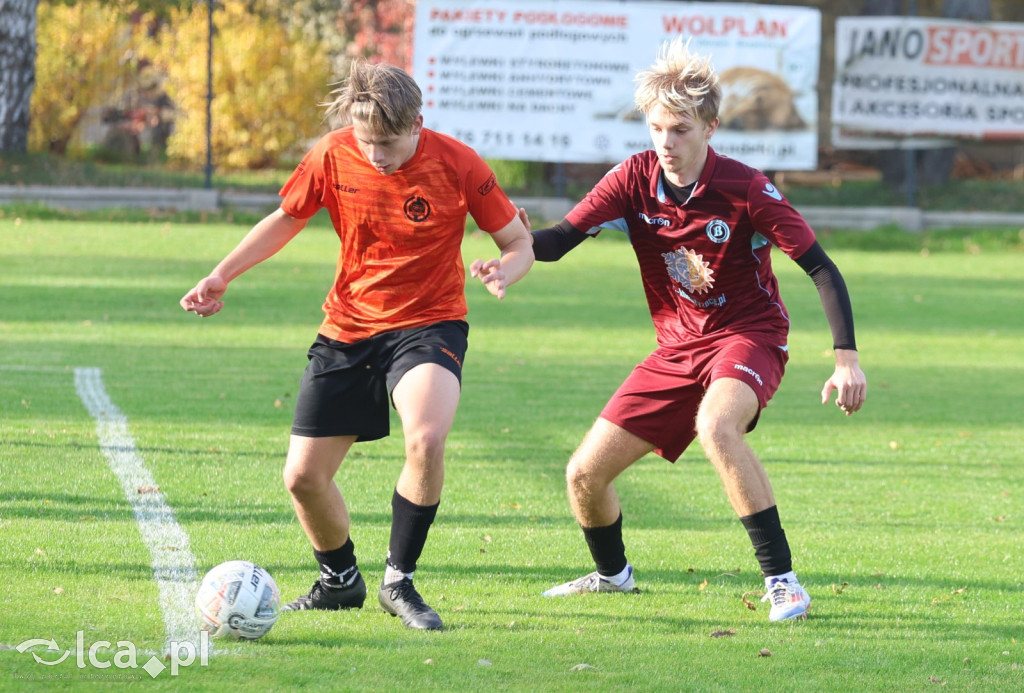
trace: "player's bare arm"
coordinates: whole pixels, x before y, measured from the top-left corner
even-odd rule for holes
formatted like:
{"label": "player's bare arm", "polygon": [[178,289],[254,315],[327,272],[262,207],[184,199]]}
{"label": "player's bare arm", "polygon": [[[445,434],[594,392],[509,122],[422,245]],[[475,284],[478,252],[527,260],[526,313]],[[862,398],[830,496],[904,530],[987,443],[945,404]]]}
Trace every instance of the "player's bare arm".
{"label": "player's bare arm", "polygon": [[836,391],[835,403],[848,416],[859,410],[863,405],[866,398],[866,378],[859,365],[858,351],[846,349],[835,349],[835,371],[825,384],[822,391],[822,404],[826,404],[832,392]]}
{"label": "player's bare arm", "polygon": [[179,302],[183,309],[203,317],[213,316],[223,308],[223,297],[231,281],[252,267],[274,255],[305,227],[307,220],[294,218],[278,209],[257,223],[235,248],[216,266],[212,272],[185,295]]}
{"label": "player's bare arm", "polygon": [[489,292],[500,300],[504,298],[506,289],[527,274],[534,261],[531,237],[518,214],[511,222],[497,232],[491,235],[501,254],[501,258],[484,261],[479,259],[474,260],[470,267],[470,275],[477,278],[487,287]]}

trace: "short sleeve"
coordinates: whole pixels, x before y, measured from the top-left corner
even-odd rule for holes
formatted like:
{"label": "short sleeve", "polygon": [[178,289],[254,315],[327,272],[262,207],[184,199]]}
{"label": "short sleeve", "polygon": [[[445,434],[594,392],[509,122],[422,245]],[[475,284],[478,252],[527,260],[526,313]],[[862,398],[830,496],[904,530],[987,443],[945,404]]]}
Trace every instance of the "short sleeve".
{"label": "short sleeve", "polygon": [[610,170],[565,217],[574,227],[591,235],[595,235],[603,228],[625,231],[626,227],[624,217],[626,204],[629,199],[625,192],[625,181],[628,176],[627,169],[631,163],[628,159]]}
{"label": "short sleeve", "polygon": [[764,174],[758,174],[752,179],[748,192],[748,208],[754,229],[791,258],[798,257],[808,250],[816,240],[814,232],[806,221]]}
{"label": "short sleeve", "polygon": [[327,188],[324,161],[325,153],[324,140],[320,140],[304,157],[278,194],[283,198],[280,207],[287,215],[301,219],[307,219],[311,217],[324,206],[324,192]]}
{"label": "short sleeve", "polygon": [[486,162],[470,149],[462,159],[468,167],[465,177],[465,192],[469,213],[480,228],[486,232],[493,233],[500,230],[510,223],[517,214],[517,210],[498,183],[495,175]]}

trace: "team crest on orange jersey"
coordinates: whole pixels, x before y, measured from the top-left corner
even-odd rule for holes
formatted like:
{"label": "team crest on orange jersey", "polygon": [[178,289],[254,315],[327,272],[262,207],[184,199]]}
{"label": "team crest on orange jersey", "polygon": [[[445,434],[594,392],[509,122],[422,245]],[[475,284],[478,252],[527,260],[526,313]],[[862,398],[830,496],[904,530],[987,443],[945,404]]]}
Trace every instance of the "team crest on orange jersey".
{"label": "team crest on orange jersey", "polygon": [[699,294],[709,291],[714,285],[713,271],[707,263],[703,261],[703,256],[684,248],[680,248],[672,252],[662,254],[667,266],[669,275],[672,279],[681,284],[687,291]]}
{"label": "team crest on orange jersey", "polygon": [[431,211],[430,203],[424,198],[420,196],[413,196],[406,200],[404,207],[404,212],[407,218],[415,222],[422,222],[429,218]]}

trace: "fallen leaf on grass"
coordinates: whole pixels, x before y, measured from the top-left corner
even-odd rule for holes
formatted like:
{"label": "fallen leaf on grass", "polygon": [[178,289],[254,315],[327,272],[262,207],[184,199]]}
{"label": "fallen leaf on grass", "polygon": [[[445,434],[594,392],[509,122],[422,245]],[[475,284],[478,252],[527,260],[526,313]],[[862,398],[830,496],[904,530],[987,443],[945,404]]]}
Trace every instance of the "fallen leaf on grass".
{"label": "fallen leaf on grass", "polygon": [[940,597],[933,599],[931,603],[934,605],[942,602],[952,600],[952,595],[956,595],[964,593],[968,587],[961,588],[955,589],[950,593],[950,596],[946,596]]}
{"label": "fallen leaf on grass", "polygon": [[705,580],[699,585],[698,590],[701,591],[705,590],[708,587],[709,583],[707,579],[703,579]]}
{"label": "fallen leaf on grass", "polygon": [[946,685],[946,681],[938,678],[934,676],[929,676],[929,682],[935,684],[942,685]]}
{"label": "fallen leaf on grass", "polygon": [[769,657],[773,656],[773,654],[770,649],[764,648],[759,651],[758,656],[759,657]]}
{"label": "fallen leaf on grass", "polygon": [[757,611],[757,606],[752,602],[747,599],[747,595],[754,594],[758,598],[762,597],[764,593],[754,590],[756,591],[749,591],[744,593],[741,598],[742,603],[751,611]]}
{"label": "fallen leaf on grass", "polygon": [[736,635],[736,629],[729,629],[713,631],[709,636],[713,638],[730,637]]}
{"label": "fallen leaf on grass", "polygon": [[845,581],[836,586],[835,584],[831,585],[832,592],[836,595],[841,595],[845,589],[845,588],[851,584]]}
{"label": "fallen leaf on grass", "polygon": [[144,486],[137,486],[136,490],[138,494],[153,494],[159,492],[159,486],[146,485]]}

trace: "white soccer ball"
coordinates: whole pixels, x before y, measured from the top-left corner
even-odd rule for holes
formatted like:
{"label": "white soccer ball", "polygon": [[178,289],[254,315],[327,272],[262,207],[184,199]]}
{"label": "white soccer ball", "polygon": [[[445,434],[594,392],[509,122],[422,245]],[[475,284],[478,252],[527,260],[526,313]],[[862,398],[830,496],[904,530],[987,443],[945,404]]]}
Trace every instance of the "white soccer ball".
{"label": "white soccer ball", "polygon": [[195,607],[200,627],[215,638],[224,637],[255,640],[265,635],[276,622],[280,609],[280,594],[276,583],[266,570],[248,561],[236,560],[222,563],[208,572],[203,579],[196,596]]}

